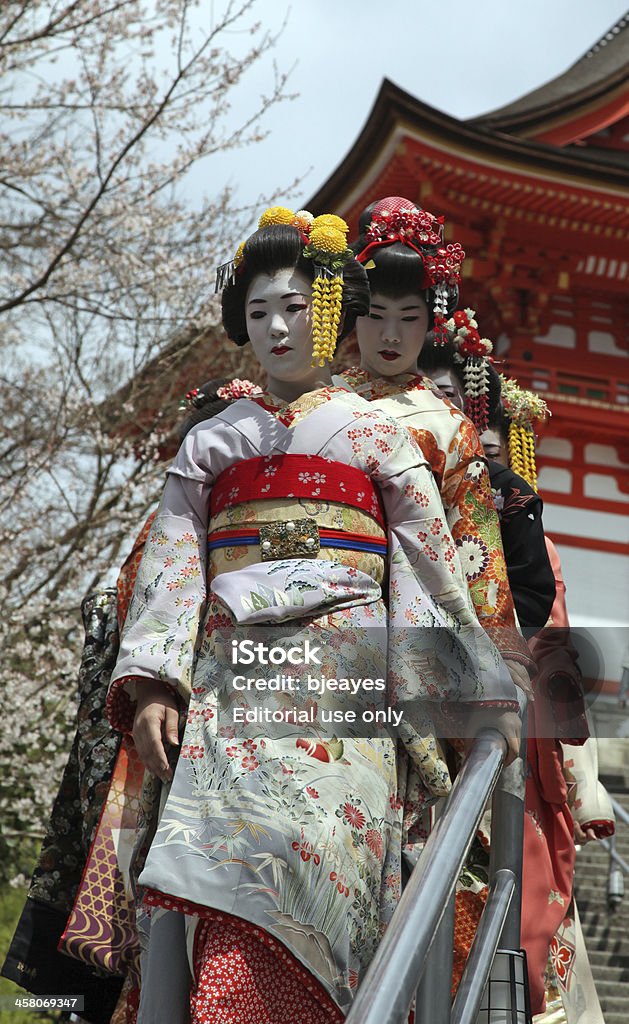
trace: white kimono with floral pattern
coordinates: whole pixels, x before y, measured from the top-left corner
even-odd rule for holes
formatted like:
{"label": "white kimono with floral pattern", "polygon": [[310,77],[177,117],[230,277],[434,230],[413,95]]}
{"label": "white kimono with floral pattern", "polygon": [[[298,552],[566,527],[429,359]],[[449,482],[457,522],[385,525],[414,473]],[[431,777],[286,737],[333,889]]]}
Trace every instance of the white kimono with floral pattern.
{"label": "white kimono with floral pattern", "polygon": [[[133,696],[132,676],[162,679],[191,703],[174,778],[140,882],[158,893],[241,917],[278,938],[322,983],[343,1010],[347,1009],[399,899],[402,847],[417,838],[422,808],[450,784],[427,718],[431,707],[448,701],[499,702],[517,708],[517,693],[497,652],[477,622],[428,463],[406,431],[355,395],[329,387],[295,402],[289,428],[257,402],[244,399],[190,431],[173,464],[141,564],[113,679],[114,695]],[[395,629],[396,668],[389,673],[389,699],[409,712],[397,737],[360,738],[324,737],[315,745],[294,737],[244,739],[217,725],[217,703],[222,685],[213,624],[224,621],[285,623],[319,642],[332,640],[352,665],[352,630],[387,625]],[[207,536],[211,487],[218,475],[242,460],[284,453],[314,455],[362,469],[379,487],[388,526],[388,592],[386,604],[378,582],[337,553],[312,559],[253,562],[213,576],[206,596]],[[312,502],[300,502],[306,517],[320,512],[314,490]],[[440,640],[430,648],[430,628],[437,626]],[[384,670],[387,652],[372,652]]]}

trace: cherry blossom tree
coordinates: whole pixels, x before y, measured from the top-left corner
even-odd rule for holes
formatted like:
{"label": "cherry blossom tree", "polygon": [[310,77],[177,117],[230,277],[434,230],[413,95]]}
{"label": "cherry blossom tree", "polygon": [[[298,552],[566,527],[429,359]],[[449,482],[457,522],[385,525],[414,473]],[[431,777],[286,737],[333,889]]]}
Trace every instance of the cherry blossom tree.
{"label": "cherry blossom tree", "polygon": [[[0,6],[0,327],[0,638],[3,654],[0,671],[4,710],[0,723],[0,815],[4,829],[0,856],[13,870],[22,868],[16,847],[9,857],[7,847],[41,831],[69,744],[81,637],[79,606],[82,595],[101,584],[121,559],[160,488],[165,439],[173,425],[173,395],[193,351],[217,344],[213,270],[234,249],[252,220],[249,209],[237,209],[230,191],[214,181],[205,196],[192,193],[189,171],[202,160],[211,174],[212,155],[239,150],[263,138],[265,111],[286,98],[286,76],[274,70],[265,95],[248,90],[249,112],[235,125],[229,109],[236,90],[244,95],[248,74],[272,48],[276,39],[256,20],[256,0],[227,0],[213,4],[180,0],[6,0]],[[243,373],[241,352],[232,356],[232,371]]]}

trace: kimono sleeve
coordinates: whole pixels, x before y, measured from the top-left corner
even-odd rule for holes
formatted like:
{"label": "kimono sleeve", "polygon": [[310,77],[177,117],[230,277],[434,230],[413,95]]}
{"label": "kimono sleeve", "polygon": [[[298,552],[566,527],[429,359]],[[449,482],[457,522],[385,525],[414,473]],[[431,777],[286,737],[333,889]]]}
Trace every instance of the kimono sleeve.
{"label": "kimono sleeve", "polygon": [[473,424],[464,418],[459,424],[448,454],[441,493],[452,535],[456,544],[478,619],[503,656],[528,666],[531,664],[527,646],[517,627],[512,593],[508,578],[498,516],[494,505],[488,469],[483,449]]}
{"label": "kimono sleeve", "polygon": [[390,589],[389,594],[390,652],[395,701],[399,703],[415,700],[499,705],[519,710],[517,693],[503,660],[476,618],[453,538],[445,520],[443,508],[430,468],[418,446],[396,421],[373,411],[365,414],[352,426],[352,444],[360,449],[368,471],[381,492],[389,530]]}
{"label": "kimono sleeve", "polygon": [[206,565],[210,491],[216,470],[206,431],[195,429],[188,435],[167,475],[166,483],[159,506],[146,539],[121,638],[119,656],[113,673],[106,711],[114,727],[126,731],[131,730],[135,709],[135,689],[142,679],[159,680],[186,700],[190,691],[197,639],[206,601]]}
{"label": "kimono sleeve", "polygon": [[599,840],[615,834],[615,815],[608,793],[599,779],[597,740],[592,736],[580,747],[564,747],[564,773],[568,787],[568,801],[572,815],[583,830],[592,829]]}
{"label": "kimono sleeve", "polygon": [[540,735],[555,737],[564,743],[576,745],[585,743],[589,735],[589,730],[582,684],[582,675],[578,665],[579,653],[572,639],[565,599],[565,589],[558,555],[551,541],[545,536],[545,545],[555,582],[556,594],[547,626],[529,639],[529,645],[536,664],[536,675],[533,682],[536,697],[535,702],[529,712]]}

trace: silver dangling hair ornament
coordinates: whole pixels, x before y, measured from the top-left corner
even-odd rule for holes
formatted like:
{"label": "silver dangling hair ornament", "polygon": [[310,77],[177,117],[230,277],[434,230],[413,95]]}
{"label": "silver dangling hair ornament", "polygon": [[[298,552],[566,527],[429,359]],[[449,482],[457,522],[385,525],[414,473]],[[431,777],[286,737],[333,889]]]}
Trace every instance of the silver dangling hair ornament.
{"label": "silver dangling hair ornament", "polygon": [[227,285],[231,285],[235,283],[236,273],[236,264],[233,258],[219,266],[216,271],[215,293],[221,292]]}

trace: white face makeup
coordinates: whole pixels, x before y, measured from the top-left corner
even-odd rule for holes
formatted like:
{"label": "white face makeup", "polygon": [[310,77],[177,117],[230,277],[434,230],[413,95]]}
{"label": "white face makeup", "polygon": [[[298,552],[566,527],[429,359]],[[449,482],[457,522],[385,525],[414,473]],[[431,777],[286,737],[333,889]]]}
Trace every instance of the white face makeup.
{"label": "white face makeup", "polygon": [[359,317],[356,322],[357,337],[361,355],[361,367],[373,376],[388,377],[406,373],[416,373],[418,357],[425,340],[429,317],[427,304],[422,296],[417,293],[394,299],[377,292],[372,295],[369,316]]}
{"label": "white face makeup", "polygon": [[508,451],[499,433],[495,430],[490,428],[485,431],[480,435],[480,439],[487,457],[498,461],[508,466]]}
{"label": "white face makeup", "polygon": [[465,397],[462,385],[455,373],[449,369],[440,369],[430,373],[430,378],[433,382],[454,405],[462,411],[464,411],[465,403]]}
{"label": "white face makeup", "polygon": [[281,398],[289,401],[330,381],[329,368],[312,368],[312,323],[311,308],[312,290],[310,281],[302,274],[289,267],[272,275],[260,274],[253,279],[247,293],[245,307],[247,332],[255,354],[262,368],[267,374],[269,391]]}

